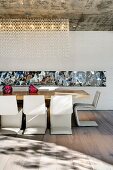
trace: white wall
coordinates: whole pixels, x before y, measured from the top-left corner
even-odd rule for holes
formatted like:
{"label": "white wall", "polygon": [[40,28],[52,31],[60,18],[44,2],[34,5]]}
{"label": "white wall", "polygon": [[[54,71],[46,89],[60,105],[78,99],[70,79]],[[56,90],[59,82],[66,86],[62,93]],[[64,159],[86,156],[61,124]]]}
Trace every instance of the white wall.
{"label": "white wall", "polygon": [[107,71],[107,87],[76,87],[76,89],[83,89],[90,93],[91,97],[88,99],[84,99],[85,102],[91,102],[94,94],[97,89],[102,92],[100,100],[97,109],[108,110],[113,110],[113,65],[113,32],[108,32],[104,31],[104,32],[81,31],[73,32],[69,32],[69,36],[67,33],[59,34],[55,33],[50,33],[43,36],[36,32],[32,32],[28,34],[22,33],[0,33],[0,71],[5,70],[79,70],[77,71],[88,70]]}
{"label": "white wall", "polygon": [[95,32],[89,31],[91,32],[84,31],[86,32],[70,32],[71,40],[71,48],[70,61],[73,61],[70,63],[70,67],[73,69],[78,70],[100,70],[107,71],[107,87],[97,87],[99,88],[93,87],[88,87],[80,88],[87,91],[91,94],[94,95],[94,94],[97,89],[101,91],[101,97],[97,109],[100,109],[105,110],[103,109],[113,110],[113,32]]}

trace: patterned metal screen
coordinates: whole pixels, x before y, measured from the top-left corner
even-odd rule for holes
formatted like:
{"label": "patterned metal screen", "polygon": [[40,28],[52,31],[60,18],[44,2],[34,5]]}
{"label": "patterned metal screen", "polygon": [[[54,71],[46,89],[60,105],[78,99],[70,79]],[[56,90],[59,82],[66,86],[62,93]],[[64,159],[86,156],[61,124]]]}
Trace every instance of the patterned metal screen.
{"label": "patterned metal screen", "polygon": [[15,31],[13,32],[18,31],[69,31],[69,20],[67,19],[29,19],[25,18],[27,19],[0,19],[0,31]]}
{"label": "patterned metal screen", "polygon": [[32,84],[40,86],[63,86],[67,87],[72,86],[88,86],[101,87],[105,87],[106,85],[106,71],[1,71],[0,74],[0,85],[5,85],[9,84],[15,86],[24,86]]}

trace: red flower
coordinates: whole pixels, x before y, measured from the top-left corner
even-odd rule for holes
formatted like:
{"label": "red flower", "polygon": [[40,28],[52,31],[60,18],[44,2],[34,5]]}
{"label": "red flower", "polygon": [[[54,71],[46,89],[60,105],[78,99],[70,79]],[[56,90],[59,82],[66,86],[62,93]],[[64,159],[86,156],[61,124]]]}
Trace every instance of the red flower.
{"label": "red flower", "polygon": [[30,85],[29,88],[29,93],[37,93],[38,91],[38,90],[34,85]]}
{"label": "red flower", "polygon": [[3,94],[11,94],[12,92],[12,86],[8,85],[5,85],[3,88]]}

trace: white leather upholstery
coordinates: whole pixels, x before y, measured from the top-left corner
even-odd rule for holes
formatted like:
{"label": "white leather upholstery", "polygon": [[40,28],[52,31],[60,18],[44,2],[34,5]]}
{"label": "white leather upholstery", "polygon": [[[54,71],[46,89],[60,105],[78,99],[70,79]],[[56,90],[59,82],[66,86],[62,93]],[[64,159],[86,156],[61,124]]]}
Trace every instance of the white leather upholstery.
{"label": "white leather upholstery", "polygon": [[43,95],[28,95],[30,96],[26,95],[28,96],[24,96],[24,100],[23,109],[25,115],[26,113],[26,129],[24,133],[25,134],[45,134],[46,129],[47,125],[47,113],[45,105],[45,99]]}
{"label": "white leather upholstery", "polygon": [[3,116],[2,114],[1,121],[2,128],[6,127],[6,128],[10,127],[11,128],[16,128],[14,127],[19,128],[21,127],[22,116],[19,112],[17,115],[5,115]]}
{"label": "white leather upholstery", "polygon": [[0,133],[3,134],[16,134],[20,131],[22,120],[22,111],[18,112],[17,102],[16,100],[16,96],[0,96],[0,107],[1,123],[1,129]]}
{"label": "white leather upholstery", "polygon": [[27,95],[25,96],[24,97],[24,107],[23,108],[24,114],[29,115],[34,115],[45,114],[46,109],[45,106],[45,99],[43,95],[28,95],[30,96]]}
{"label": "white leather upholstery", "polygon": [[50,116],[51,130],[51,134],[72,134],[71,125],[71,116],[73,111],[72,108],[72,96],[70,95],[55,95],[57,96],[53,96],[51,97],[50,112]]}
{"label": "white leather upholstery", "polygon": [[13,95],[9,96],[0,96],[0,115],[17,115],[18,114],[18,110],[17,105],[16,96],[11,96]]}

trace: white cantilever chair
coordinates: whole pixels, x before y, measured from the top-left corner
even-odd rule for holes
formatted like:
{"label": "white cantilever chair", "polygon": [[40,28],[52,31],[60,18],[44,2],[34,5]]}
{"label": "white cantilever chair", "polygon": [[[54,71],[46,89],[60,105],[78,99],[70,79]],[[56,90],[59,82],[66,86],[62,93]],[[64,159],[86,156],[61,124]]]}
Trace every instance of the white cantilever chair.
{"label": "white cantilever chair", "polygon": [[88,110],[86,109],[91,110],[96,109],[99,99],[100,95],[100,92],[98,91],[96,91],[92,104],[82,103],[76,103],[73,105],[73,109],[75,116],[77,124],[77,126],[98,126],[96,122],[94,121],[80,121],[79,119],[78,112],[78,108],[79,110],[82,109]]}
{"label": "white cantilever chair", "polygon": [[20,127],[21,129],[22,119],[22,111],[18,112],[17,102],[16,100],[16,96],[0,96],[0,107],[1,123],[0,134],[17,134],[21,132]]}
{"label": "white cantilever chair", "polygon": [[51,96],[50,111],[50,118],[51,130],[51,134],[72,134],[71,123],[71,116],[73,111],[72,107],[73,109],[72,102],[72,96],[70,95],[54,95],[56,96]]}
{"label": "white cantilever chair", "polygon": [[27,96],[29,95],[25,96],[24,95],[23,111],[26,116],[26,128],[24,134],[28,135],[33,134],[45,134],[45,133],[47,126],[47,110],[45,106],[45,99],[43,95],[31,95]]}

